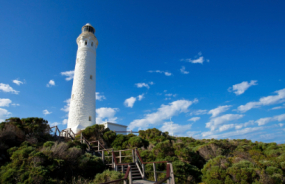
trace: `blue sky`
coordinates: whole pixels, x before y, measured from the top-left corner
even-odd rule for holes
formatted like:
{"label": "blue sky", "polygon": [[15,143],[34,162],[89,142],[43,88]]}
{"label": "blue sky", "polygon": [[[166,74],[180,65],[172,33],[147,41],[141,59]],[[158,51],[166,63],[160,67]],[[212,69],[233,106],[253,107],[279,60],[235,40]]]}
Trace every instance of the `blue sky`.
{"label": "blue sky", "polygon": [[[77,47],[75,40],[80,33],[83,25],[90,23],[95,27],[98,40],[96,81],[97,95],[97,122],[109,121],[127,125],[133,130],[145,129],[154,127],[178,136],[191,136],[197,138],[214,138],[249,139],[257,141],[284,143],[285,123],[285,80],[284,76],[285,42],[284,30],[285,26],[285,1],[132,1],[57,1],[2,1],[0,8],[1,36],[0,49],[0,121],[10,117],[43,117],[52,125],[56,124],[62,129],[66,128],[66,122],[68,111],[68,100],[71,94],[72,82],[72,73],[74,69]],[[170,117],[173,123],[171,127]]]}

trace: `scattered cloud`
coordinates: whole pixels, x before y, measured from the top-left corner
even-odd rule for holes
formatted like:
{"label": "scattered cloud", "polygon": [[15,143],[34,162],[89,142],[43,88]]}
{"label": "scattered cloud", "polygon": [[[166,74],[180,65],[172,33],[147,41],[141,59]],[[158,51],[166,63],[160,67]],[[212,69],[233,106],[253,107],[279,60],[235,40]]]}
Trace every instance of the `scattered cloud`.
{"label": "scattered cloud", "polygon": [[166,75],[166,76],[170,76],[173,74],[171,73],[166,71],[156,70],[151,70],[147,72],[152,73],[162,73]]}
{"label": "scattered cloud", "polygon": [[229,93],[230,92],[234,92],[236,95],[240,95],[242,94],[250,87],[254,85],[257,85],[257,80],[251,80],[250,82],[244,81],[238,84],[233,85],[233,86],[228,88]]}
{"label": "scattered cloud", "polygon": [[0,83],[0,91],[13,93],[14,94],[19,94],[19,91],[14,90],[11,86],[8,85],[10,84],[6,84]]}
{"label": "scattered cloud", "polygon": [[20,104],[12,103],[11,105],[15,107],[16,106],[20,106]]}
{"label": "scattered cloud", "polygon": [[7,119],[10,114],[11,114],[8,110],[0,108],[0,123],[4,121],[6,120],[4,119]]}
{"label": "scattered cloud", "polygon": [[218,117],[212,118],[211,117],[210,121],[206,123],[206,128],[210,128],[211,130],[212,131],[219,127],[221,125],[226,123],[227,122],[239,119],[243,117],[245,115],[235,114],[226,114]]}
{"label": "scattered cloud", "polygon": [[191,129],[192,124],[183,125],[175,124],[176,123],[171,124],[171,122],[164,122],[162,127],[159,129],[163,132],[167,132],[166,131],[170,133],[171,134],[180,136],[178,135],[185,135],[186,131],[190,129]]}
{"label": "scattered cloud", "polygon": [[185,66],[182,66],[180,70],[181,73],[184,74],[189,74],[189,72],[185,70]]}
{"label": "scattered cloud", "polygon": [[23,83],[23,82],[16,79],[12,81],[14,82],[13,83],[17,84],[18,85],[24,84]]}
{"label": "scattered cloud", "polygon": [[57,122],[53,122],[55,123],[49,123],[50,126],[52,127],[53,126],[57,126],[61,124]]}
{"label": "scattered cloud", "polygon": [[65,112],[69,112],[70,105],[70,101],[71,99],[70,98],[64,101],[66,104],[63,108],[60,109]]}
{"label": "scattered cloud", "polygon": [[46,115],[53,113],[48,111],[48,110],[43,110],[43,114]]}
{"label": "scattered cloud", "polygon": [[62,122],[63,125],[66,125],[68,123],[68,119],[64,119]]}
{"label": "scattered cloud", "polygon": [[99,93],[101,92],[96,92],[96,100],[101,101],[105,100],[107,98],[102,94]]}
{"label": "scattered cloud", "polygon": [[10,103],[11,103],[13,102],[9,99],[3,99],[5,98],[1,99],[0,97],[0,107],[8,106],[6,107],[8,107]]}
{"label": "scattered cloud", "polygon": [[285,108],[285,104],[282,105],[284,106],[279,106],[271,108],[271,110],[276,110]]}
{"label": "scattered cloud", "polygon": [[221,134],[215,134],[212,132],[203,132],[202,135],[203,137],[210,138],[227,138],[235,136],[239,136],[243,135],[257,131],[262,130],[265,128],[263,127],[248,127],[250,128],[246,128],[239,130],[232,131]]}
{"label": "scattered cloud", "polygon": [[120,111],[119,110],[118,108],[114,108],[102,107],[103,108],[96,109],[96,114],[97,114],[96,118],[96,122],[97,124],[101,124],[105,122],[109,122],[116,123],[117,117],[115,117],[116,112]]}
{"label": "scattered cloud", "polygon": [[285,114],[280,114],[282,115],[279,115],[272,117],[261,118],[257,120],[256,119],[256,123],[260,126],[261,126],[273,121],[279,121],[277,122],[285,121]]}
{"label": "scattered cloud", "polygon": [[208,114],[212,114],[211,118],[212,117],[216,117],[217,116],[221,113],[226,111],[230,109],[231,105],[227,105],[223,106],[219,106],[216,108],[209,111]]}
{"label": "scattered cloud", "polygon": [[201,115],[209,113],[208,112],[208,110],[204,110],[198,109],[200,110],[195,110],[190,113],[191,117],[193,115]]}
{"label": "scattered cloud", "polygon": [[140,102],[144,97],[145,99],[144,94],[144,93],[140,95],[137,96],[139,97],[137,97]]}
{"label": "scattered cloud", "polygon": [[199,118],[201,117],[193,117],[189,119],[186,121],[191,121],[195,122],[201,119]]}
{"label": "scattered cloud", "polygon": [[240,129],[244,127],[251,126],[249,125],[254,125],[255,123],[255,121],[253,120],[249,120],[251,121],[245,122],[247,123],[235,124],[235,129]]}
{"label": "scattered cloud", "polygon": [[203,58],[201,51],[200,53],[199,51],[198,56],[195,56],[195,59],[187,58],[189,59],[182,59],[179,61],[184,61],[192,63],[196,63],[203,64],[206,60],[206,62],[210,62],[209,61],[207,58],[205,61],[204,56]]}
{"label": "scattered cloud", "polygon": [[74,77],[74,70],[70,70],[70,71],[61,72],[61,75],[66,76],[65,80],[68,81],[72,80]]}
{"label": "scattered cloud", "polygon": [[55,81],[54,80],[50,80],[48,84],[46,86],[48,87],[55,86]]}
{"label": "scattered cloud", "polygon": [[151,87],[148,85],[152,85],[155,83],[151,82],[148,82],[150,83],[138,83],[134,84],[138,87],[136,88],[140,88],[145,87],[149,89]]}
{"label": "scattered cloud", "polygon": [[277,95],[273,95],[265,97],[260,98],[258,102],[248,102],[248,103],[244,105],[240,105],[238,108],[239,111],[241,112],[245,112],[252,109],[253,108],[257,108],[261,106],[271,105],[284,102],[285,98],[285,88],[274,92],[275,93],[277,93]]}
{"label": "scattered cloud", "polygon": [[124,105],[127,107],[128,107],[132,108],[136,100],[136,98],[135,97],[131,97],[129,98],[124,101]]}
{"label": "scattered cloud", "polygon": [[178,94],[167,93],[169,94],[165,94],[165,96],[170,97],[176,97],[177,95]]}
{"label": "scattered cloud", "polygon": [[219,130],[220,132],[225,131],[227,130],[235,127],[235,124],[225,124],[227,125],[223,125],[219,127]]}
{"label": "scattered cloud", "polygon": [[162,123],[162,121],[170,118],[181,113],[185,113],[188,112],[188,107],[194,103],[196,103],[199,101],[196,99],[192,100],[194,101],[184,100],[180,100],[174,101],[170,103],[167,105],[162,104],[160,108],[158,108],[156,112],[147,114],[144,115],[146,116],[142,119],[137,119],[131,122],[129,126],[129,129],[132,130],[136,128],[140,128],[140,129],[149,127],[149,125],[157,125]]}

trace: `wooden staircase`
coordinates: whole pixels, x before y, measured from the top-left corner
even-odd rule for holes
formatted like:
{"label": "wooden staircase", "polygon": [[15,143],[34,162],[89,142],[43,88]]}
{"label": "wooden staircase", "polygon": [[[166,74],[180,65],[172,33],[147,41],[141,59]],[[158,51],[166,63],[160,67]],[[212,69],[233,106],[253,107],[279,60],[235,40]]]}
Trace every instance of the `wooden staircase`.
{"label": "wooden staircase", "polygon": [[[149,183],[161,184],[167,180],[167,184],[175,184],[175,182],[172,164],[173,163],[165,161],[155,162],[144,162],[141,157],[137,149],[130,149],[114,151],[113,149],[105,149],[103,145],[100,141],[88,141],[81,133],[80,140],[80,144],[87,144],[86,152],[90,153],[99,157],[101,157],[102,161],[113,170],[121,172],[125,174],[125,176],[123,179],[102,183],[103,184],[115,183],[119,181],[123,181],[126,184],[129,179],[129,184],[144,183],[146,184]],[[76,134],[69,128],[59,131],[58,126],[51,127],[51,133],[54,132],[54,136],[60,139],[63,138],[69,138],[74,141]],[[166,177],[160,181],[157,181],[157,177],[156,164],[158,164],[165,163],[166,165]],[[154,177],[155,181],[149,181],[145,180],[145,164],[152,164],[153,166]],[[133,162],[127,163],[122,163],[122,157],[131,157]],[[131,155],[127,156],[122,156],[122,152],[131,150]],[[107,163],[106,160],[107,157],[111,158],[111,163]],[[106,152],[111,153],[111,156],[106,156],[105,154]],[[119,156],[115,156],[115,152],[119,152]],[[118,163],[117,158],[120,158]],[[161,170],[160,173],[164,173]]]}
{"label": "wooden staircase", "polygon": [[[136,164],[135,163],[131,163],[129,164],[131,168],[131,172],[132,180],[141,180],[142,178],[142,177],[138,168]],[[123,173],[125,174],[127,170],[128,167],[125,165],[122,165],[118,166],[118,171]]]}

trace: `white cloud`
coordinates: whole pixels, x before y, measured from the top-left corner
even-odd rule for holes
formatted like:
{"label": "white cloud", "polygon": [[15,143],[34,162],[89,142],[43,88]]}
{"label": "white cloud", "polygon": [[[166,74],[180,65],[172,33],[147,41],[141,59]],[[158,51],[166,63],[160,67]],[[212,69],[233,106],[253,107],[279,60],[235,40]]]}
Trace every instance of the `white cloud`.
{"label": "white cloud", "polygon": [[124,105],[127,107],[128,107],[132,108],[136,100],[136,98],[135,97],[131,97],[129,98],[124,101]]}
{"label": "white cloud", "polygon": [[135,86],[136,84],[137,88],[140,88],[145,87],[149,89],[149,87],[150,89],[149,84],[145,83],[136,83]]}
{"label": "white cloud", "polygon": [[173,74],[171,73],[166,71],[156,70],[151,70],[147,72],[152,73],[163,73],[167,76],[171,76]]}
{"label": "white cloud", "polygon": [[48,87],[55,86],[55,81],[54,80],[50,80],[48,84],[46,86]]}
{"label": "white cloud", "polygon": [[212,132],[214,130],[219,126],[226,123],[227,122],[239,119],[243,117],[245,115],[233,114],[226,114],[218,117],[212,118],[211,118],[209,122],[206,123],[206,128],[210,128]]}
{"label": "white cloud", "polygon": [[227,125],[221,125],[223,126],[219,127],[219,130],[220,132],[225,131],[229,129],[233,128],[236,126],[233,124],[225,124]]}
{"label": "white cloud", "polygon": [[13,103],[10,105],[15,106],[20,106],[20,104]]}
{"label": "white cloud", "polygon": [[245,112],[253,108],[257,108],[261,106],[263,106],[275,104],[284,102],[285,98],[285,88],[280,90],[273,92],[278,94],[273,96],[273,95],[265,97],[260,98],[258,102],[248,102],[248,103],[244,105],[240,105],[238,108],[239,111],[241,112]]}
{"label": "white cloud", "polygon": [[189,74],[189,72],[185,70],[185,66],[182,66],[180,70],[182,74]]}
{"label": "white cloud", "polygon": [[23,82],[16,79],[12,81],[14,82],[13,83],[17,84],[18,85],[24,84],[23,83]]}
{"label": "white cloud", "polygon": [[234,131],[228,132],[221,134],[217,134],[215,135],[211,132],[203,132],[202,135],[203,137],[210,138],[227,138],[235,136],[239,136],[254,132],[259,130],[263,130],[265,128],[263,127],[254,127],[250,128],[245,128],[240,130],[236,130]]}
{"label": "white cloud", "polygon": [[285,114],[280,114],[282,115],[279,115],[272,117],[261,118],[257,120],[256,119],[256,123],[260,126],[261,126],[273,121],[279,121],[277,122],[285,121]]}
{"label": "white cloud", "polygon": [[192,63],[197,63],[202,64],[206,61],[209,62],[208,58],[207,60],[203,59],[205,58],[203,57],[201,51],[200,53],[199,51],[198,56],[194,56],[196,57],[196,59],[192,59],[190,58],[186,59],[182,59],[179,61],[184,61]]}
{"label": "white cloud", "polygon": [[68,123],[68,119],[64,119],[62,122],[63,126],[64,125]]}
{"label": "white cloud", "polygon": [[0,108],[0,123],[4,121],[5,121],[6,117],[7,119],[8,117],[11,113],[5,109]]}
{"label": "white cloud", "polygon": [[61,72],[61,75],[66,76],[65,80],[68,81],[73,79],[74,77],[74,70],[70,70],[70,71]]}
{"label": "white cloud", "polygon": [[48,111],[48,110],[43,110],[43,114],[46,115],[53,113]]}
{"label": "white cloud", "polygon": [[19,91],[14,90],[12,87],[7,84],[0,83],[0,92],[2,90],[4,92],[10,92],[14,94],[19,94]]}
{"label": "white cloud", "polygon": [[279,106],[271,108],[271,110],[276,110],[285,108],[285,104],[282,105],[284,106]]}
{"label": "white cloud", "polygon": [[61,124],[57,122],[56,122],[52,123],[49,123],[50,127],[57,126]]}
{"label": "white cloud", "polygon": [[255,123],[255,121],[253,120],[249,120],[251,121],[245,122],[247,123],[235,124],[235,129],[240,129],[244,127],[251,126],[249,125],[254,125]]}
{"label": "white cloud", "polygon": [[229,92],[233,92],[237,95],[241,95],[242,94],[250,87],[254,85],[257,85],[257,80],[251,80],[250,83],[246,81],[244,81],[238,84],[236,84],[229,88],[228,89]]}
{"label": "white cloud", "polygon": [[195,122],[201,119],[199,118],[201,117],[193,117],[189,119],[186,121],[191,121]]}
{"label": "white cloud", "polygon": [[100,96],[100,92],[96,92],[96,100],[97,100],[101,101],[106,99],[106,98],[102,93]]}
{"label": "white cloud", "polygon": [[70,98],[64,101],[66,104],[63,108],[60,109],[65,112],[69,112],[70,105],[70,101],[71,99]]}
{"label": "white cloud", "polygon": [[195,110],[190,113],[191,117],[193,115],[201,115],[209,113],[208,112],[208,110],[204,110],[198,109],[200,110]]}
{"label": "white cloud", "polygon": [[140,95],[137,96],[139,97],[137,97],[140,102],[144,97],[144,93]]}
{"label": "white cloud", "polygon": [[129,126],[129,129],[132,130],[136,128],[140,128],[140,129],[149,127],[149,125],[156,125],[161,124],[163,120],[171,118],[173,116],[177,115],[181,113],[185,113],[188,111],[188,107],[194,103],[196,103],[199,101],[196,99],[192,100],[194,101],[184,100],[180,100],[174,101],[170,103],[167,105],[162,104],[160,108],[157,109],[157,112],[146,114],[144,118],[142,119],[137,119],[131,122]]}
{"label": "white cloud", "polygon": [[0,107],[9,106],[10,102],[11,103],[13,102],[9,99],[3,99],[5,98],[1,99],[0,97]]}
{"label": "white cloud", "polygon": [[162,127],[159,129],[163,132],[167,132],[166,131],[170,133],[170,134],[177,135],[183,135],[185,134],[187,130],[191,129],[192,124],[183,125],[175,124],[173,123],[171,126],[171,122],[164,122]]}
{"label": "white cloud", "polygon": [[212,117],[215,117],[219,115],[219,114],[228,110],[230,110],[228,109],[232,106],[230,105],[227,105],[223,106],[219,106],[216,108],[209,111],[208,114],[212,114],[211,118]]}
{"label": "white cloud", "polygon": [[120,111],[119,110],[118,108],[113,108],[101,107],[103,108],[96,109],[96,114],[97,114],[96,118],[96,122],[97,124],[101,124],[105,122],[109,122],[116,123],[117,117],[115,117],[116,112]]}
{"label": "white cloud", "polygon": [[284,124],[282,123],[277,124],[281,127],[283,127]]}
{"label": "white cloud", "polygon": [[170,94],[165,94],[165,96],[172,97],[176,97],[178,95],[176,94],[168,93]]}

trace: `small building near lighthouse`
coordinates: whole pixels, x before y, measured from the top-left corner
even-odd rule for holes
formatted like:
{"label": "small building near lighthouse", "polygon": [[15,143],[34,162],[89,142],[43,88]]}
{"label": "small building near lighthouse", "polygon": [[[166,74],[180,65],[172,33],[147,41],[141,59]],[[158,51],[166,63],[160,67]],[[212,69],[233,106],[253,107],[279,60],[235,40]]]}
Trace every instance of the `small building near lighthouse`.
{"label": "small building near lighthouse", "polygon": [[124,134],[124,136],[127,132],[127,126],[118,124],[116,123],[106,122],[101,124],[102,126],[103,124],[105,128],[109,128],[110,130],[114,131],[118,134]]}

